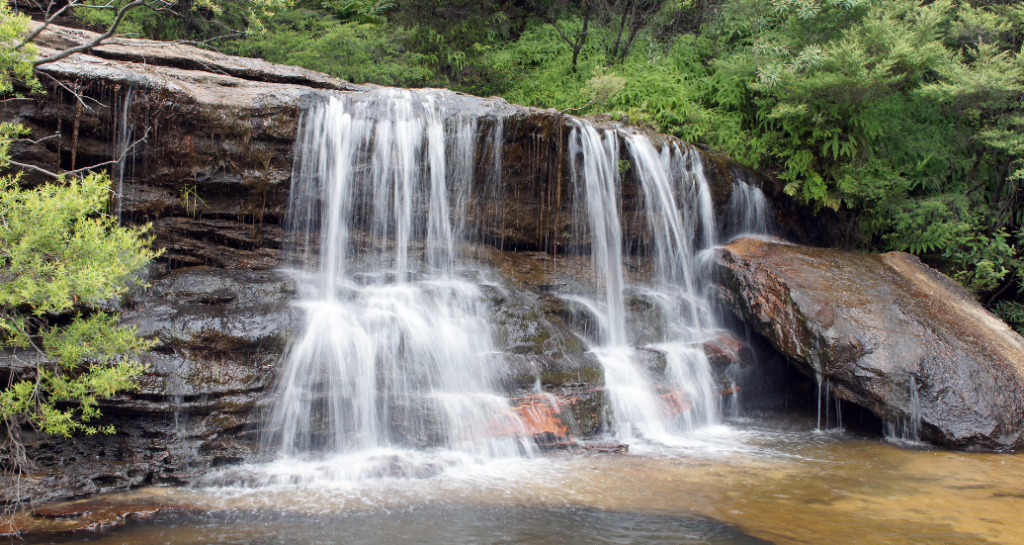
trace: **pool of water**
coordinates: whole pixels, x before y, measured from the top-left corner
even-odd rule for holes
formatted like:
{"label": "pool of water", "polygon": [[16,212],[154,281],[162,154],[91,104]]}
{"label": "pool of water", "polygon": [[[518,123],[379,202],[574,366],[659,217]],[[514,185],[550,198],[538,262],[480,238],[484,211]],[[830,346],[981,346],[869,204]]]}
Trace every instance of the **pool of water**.
{"label": "pool of water", "polygon": [[1024,543],[1024,455],[955,452],[895,444],[842,431],[817,432],[811,418],[766,418],[738,419],[679,438],[670,445],[632,444],[628,454],[558,453],[533,458],[484,463],[446,458],[440,454],[378,453],[373,456],[412,471],[363,477],[351,468],[367,464],[367,457],[230,468],[211,475],[205,487],[189,489],[145,489],[110,498],[110,502],[129,498],[191,506],[188,510],[168,511],[106,531],[51,535],[21,543],[222,543],[226,544],[413,543],[636,543],[640,544],[735,543],[951,543]]}
{"label": "pool of water", "polygon": [[213,543],[228,545],[314,544],[341,543],[353,545],[394,545],[410,543],[436,545],[512,544],[545,545],[586,543],[595,544],[766,544],[735,529],[709,519],[582,508],[519,507],[451,509],[439,508],[405,509],[395,511],[329,515],[302,515],[277,512],[221,511],[200,514],[173,512],[128,524],[117,531],[88,535],[80,533],[53,537],[41,543],[148,544],[204,545]]}

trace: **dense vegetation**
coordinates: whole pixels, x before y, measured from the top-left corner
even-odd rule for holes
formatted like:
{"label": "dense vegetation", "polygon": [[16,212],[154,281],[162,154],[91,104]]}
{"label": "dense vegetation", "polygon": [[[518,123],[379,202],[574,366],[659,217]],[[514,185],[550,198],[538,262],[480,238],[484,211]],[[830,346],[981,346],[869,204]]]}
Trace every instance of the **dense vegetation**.
{"label": "dense vegetation", "polygon": [[[130,11],[120,30],[159,39],[185,40],[228,52],[308,67],[357,82],[405,86],[442,86],[481,95],[500,95],[514,102],[590,114],[604,112],[715,148],[766,173],[812,210],[849,209],[859,220],[853,243],[866,250],[901,250],[915,253],[949,273],[1009,322],[1024,330],[1024,284],[1022,183],[1024,179],[1024,62],[1020,53],[1024,30],[1024,6],[1008,0],[423,0],[180,0],[155,4],[162,8]],[[75,12],[83,24],[105,29],[117,10],[80,8]]]}
{"label": "dense vegetation", "polygon": [[[590,114],[604,112],[715,148],[779,181],[788,193],[814,209],[848,209],[857,213],[859,229],[851,242],[864,250],[907,250],[944,269],[1010,323],[1024,330],[1024,284],[1022,183],[1024,179],[1024,57],[1024,8],[1017,2],[994,0],[511,0],[470,1],[300,0],[277,5],[223,2],[216,12],[181,1],[178,18],[141,10],[130,21],[136,31],[154,38],[208,40],[223,51],[308,67],[354,81],[403,86],[441,86],[481,95],[500,95],[513,102]],[[110,22],[110,11],[82,12],[92,25]]]}

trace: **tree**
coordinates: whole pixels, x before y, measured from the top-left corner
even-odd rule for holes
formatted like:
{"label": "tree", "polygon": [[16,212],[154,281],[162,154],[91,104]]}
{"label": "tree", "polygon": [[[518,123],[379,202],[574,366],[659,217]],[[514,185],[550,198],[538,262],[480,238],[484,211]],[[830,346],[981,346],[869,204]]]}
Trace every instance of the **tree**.
{"label": "tree", "polygon": [[618,19],[614,24],[618,27],[615,33],[616,37],[610,51],[611,57],[621,62],[627,58],[632,47],[640,32],[663,7],[665,0],[599,0],[601,7],[614,19]]}
{"label": "tree", "polygon": [[97,309],[141,282],[134,274],[156,255],[144,233],[149,227],[134,228],[119,226],[115,218],[103,213],[109,200],[109,180],[105,175],[91,174],[62,183],[49,183],[27,191],[17,184],[18,175],[0,177],[0,346],[10,351],[12,359],[29,364],[29,371],[18,381],[12,369],[0,395],[0,419],[8,425],[10,434],[27,421],[40,431],[69,437],[72,433],[112,433],[114,429],[90,424],[99,414],[96,401],[135,386],[134,379],[144,368],[131,357],[150,346],[148,341],[136,337],[134,328],[118,327],[117,316]]}
{"label": "tree", "polygon": [[[141,282],[136,273],[158,253],[150,248],[149,226],[125,227],[105,212],[110,199],[109,177],[83,169],[77,173],[49,174],[57,181],[26,190],[19,183],[21,172],[0,176],[0,346],[9,365],[0,371],[0,425],[7,434],[0,444],[0,467],[19,474],[24,468],[24,454],[19,441],[19,429],[27,424],[43,432],[68,437],[75,433],[113,433],[113,428],[92,423],[100,416],[98,401],[135,386],[135,379],[145,368],[133,357],[150,346],[149,341],[136,337],[134,328],[119,327],[117,314],[99,310]],[[11,13],[6,3],[0,5],[0,92],[11,93],[14,79],[19,79],[31,90],[41,90],[32,70],[40,61],[33,58],[36,49],[24,38],[30,26],[26,16]],[[12,141],[28,131],[14,123],[0,123],[0,170],[13,166],[8,152]]]}
{"label": "tree", "polygon": [[[589,34],[589,27],[594,6],[594,0],[571,0],[562,2],[565,6],[558,6],[555,2],[539,6],[540,11],[545,19],[557,32],[560,37],[570,46],[572,54],[571,69],[574,74],[576,73],[579,56],[586,44]],[[564,9],[570,7],[582,10],[582,28],[578,31],[563,29],[555,14],[558,7]]]}

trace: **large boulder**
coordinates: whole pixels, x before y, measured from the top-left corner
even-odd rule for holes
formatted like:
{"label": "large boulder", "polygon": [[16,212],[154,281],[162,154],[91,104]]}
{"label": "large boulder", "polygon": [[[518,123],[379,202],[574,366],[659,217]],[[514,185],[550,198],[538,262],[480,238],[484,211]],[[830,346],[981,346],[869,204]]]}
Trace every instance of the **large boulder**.
{"label": "large boulder", "polygon": [[741,238],[721,248],[717,255],[719,294],[724,303],[766,337],[804,373],[828,382],[834,396],[863,406],[887,422],[903,422],[920,429],[921,438],[937,444],[958,448],[1019,449],[1024,445],[1024,339],[985,309],[959,284],[920,262],[916,257],[899,251],[878,255],[808,247],[768,240]]}

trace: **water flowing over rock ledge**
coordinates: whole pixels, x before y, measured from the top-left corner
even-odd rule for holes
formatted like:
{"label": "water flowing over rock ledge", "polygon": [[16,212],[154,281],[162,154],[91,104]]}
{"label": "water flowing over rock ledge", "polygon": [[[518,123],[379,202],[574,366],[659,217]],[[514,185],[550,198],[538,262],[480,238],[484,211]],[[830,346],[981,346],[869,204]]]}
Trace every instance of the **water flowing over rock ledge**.
{"label": "water flowing over rock ledge", "polygon": [[[152,222],[157,244],[166,254],[149,272],[152,288],[123,302],[124,321],[160,342],[146,358],[151,367],[139,391],[103,403],[104,418],[118,428],[118,435],[62,441],[26,434],[27,444],[42,471],[24,482],[22,495],[38,501],[91,494],[149,484],[185,484],[211,467],[255,460],[260,405],[275,377],[284,345],[299,326],[289,300],[295,292],[294,278],[280,271],[295,146],[301,111],[335,93],[359,95],[376,90],[303,69],[222,55],[183,45],[124,39],[41,67],[48,93],[0,105],[0,116],[29,126],[37,143],[19,141],[12,151],[17,161],[55,170],[87,167],[124,156],[112,169],[115,211],[127,223]],[[603,371],[567,326],[594,319],[579,309],[571,309],[550,291],[575,286],[590,275],[588,262],[564,254],[588,249],[589,243],[572,222],[574,204],[567,156],[572,116],[438,90],[439,99],[479,121],[479,136],[470,142],[477,157],[493,156],[503,171],[489,173],[486,160],[470,173],[474,198],[464,211],[476,245],[466,250],[502,273],[515,288],[487,296],[499,315],[500,352],[492,358],[503,389],[523,407],[536,406],[528,397],[536,384],[557,393],[571,411],[576,434],[601,430]],[[635,172],[624,177],[621,204],[626,241],[644,237],[643,208],[635,202],[641,190]],[[706,157],[713,199],[721,217],[728,217],[736,165]],[[51,26],[37,38],[43,53],[88,41],[92,32]],[[736,349],[712,349],[719,369],[729,366]],[[651,368],[664,368],[664,356],[649,353]],[[23,182],[36,185],[47,178],[29,171]],[[9,499],[17,492],[4,488]]]}
{"label": "water flowing over rock ledge", "polygon": [[[6,486],[0,496],[51,500],[152,484],[187,485],[213,467],[260,461],[257,431],[266,410],[266,393],[277,378],[282,352],[302,323],[291,304],[297,289],[294,275],[281,271],[287,239],[286,221],[301,113],[333,96],[365,97],[381,91],[301,69],[144,40],[124,40],[41,67],[48,94],[0,105],[2,119],[23,122],[38,143],[20,142],[13,149],[15,160],[53,170],[79,168],[124,156],[113,168],[116,213],[127,223],[152,222],[157,245],[167,251],[148,273],[153,287],[122,302],[125,321],[159,342],[146,358],[151,367],[139,391],[103,403],[105,422],[117,426],[118,435],[64,441],[27,434],[27,444],[40,471],[24,481],[20,492]],[[575,197],[571,180],[570,137],[577,121],[552,110],[541,110],[439,90],[429,92],[448,109],[474,117],[480,126],[468,145],[481,161],[469,173],[472,196],[461,219],[472,233],[460,251],[500,274],[501,282],[479,282],[492,313],[497,349],[488,359],[519,418],[532,424],[553,449],[569,444],[566,421],[552,421],[545,405],[550,395],[571,414],[572,432],[578,436],[601,432],[606,405],[605,370],[577,333],[598,328],[595,312],[564,297],[595,276],[587,255],[596,243],[572,218],[588,205]],[[757,177],[748,171],[660,134],[644,134],[664,149],[673,144],[706,172],[713,220],[702,223],[691,218],[694,239],[711,240],[761,228],[735,212],[753,207],[760,193],[740,181]],[[621,181],[610,207],[619,217],[627,279],[651,277],[651,234],[638,167],[620,163]],[[686,349],[706,353],[719,379],[730,366],[751,366],[751,350],[723,330],[715,338],[699,339]],[[630,316],[628,337],[643,340],[655,306],[649,294],[626,290],[621,302]],[[90,32],[52,27],[38,39],[43,48],[84,42]],[[656,397],[676,415],[690,411],[691,401],[677,391],[661,388]],[[665,374],[666,354],[654,349],[638,350],[645,374]],[[613,137],[625,158],[629,136],[643,131],[595,119],[593,126],[618,128]],[[373,237],[353,232],[360,247],[375,249]],[[735,392],[731,384],[715,384],[716,395]],[[950,445],[1002,446],[971,440]],[[39,183],[46,179],[30,172],[24,182]],[[67,89],[82,94],[80,102]]]}
{"label": "water flowing over rock ledge", "polygon": [[896,435],[912,435],[919,429],[920,437],[936,444],[958,448],[1019,449],[1024,447],[1024,339],[985,309],[959,284],[918,261],[916,257],[900,252],[873,255],[794,245],[777,241],[741,238],[721,248],[717,254],[721,299],[806,374],[830,385],[833,395],[866,408],[898,429]]}

